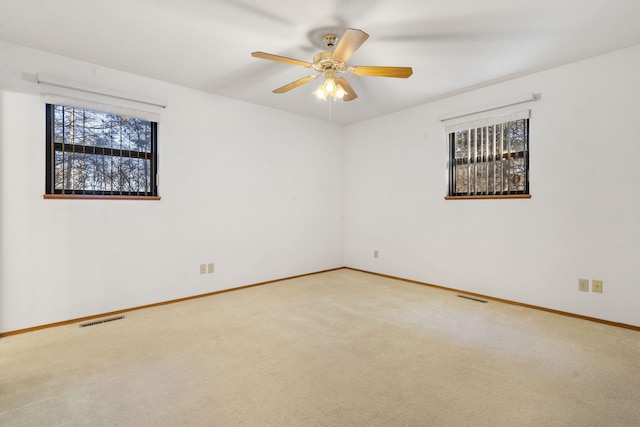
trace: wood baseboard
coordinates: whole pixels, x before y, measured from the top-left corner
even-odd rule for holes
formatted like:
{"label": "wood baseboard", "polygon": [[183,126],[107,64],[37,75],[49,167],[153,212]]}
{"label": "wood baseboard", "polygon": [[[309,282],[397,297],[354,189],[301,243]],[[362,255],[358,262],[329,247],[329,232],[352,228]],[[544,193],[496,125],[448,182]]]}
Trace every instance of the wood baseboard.
{"label": "wood baseboard", "polygon": [[349,267],[344,268],[370,274],[382,277],[398,280],[423,286],[427,286],[477,298],[499,302],[542,311],[589,321],[632,330],[640,332],[640,327],[638,326],[601,319],[577,314],[548,308],[528,304],[499,298],[484,295],[442,286],[432,284],[395,276],[378,273]]}
{"label": "wood baseboard", "polygon": [[224,293],[237,291],[250,288],[302,277],[314,275],[337,270],[346,269],[392,279],[423,286],[427,286],[469,296],[523,307],[594,322],[632,330],[640,332],[640,327],[636,326],[577,314],[518,302],[484,295],[414,280],[345,266],[337,268],[320,271],[298,275],[262,282],[187,297],[140,306],[73,319],[17,330],[0,333],[0,338],[55,327],[84,322],[99,318],[112,316],[132,311],[176,303],[189,300],[211,296]]}
{"label": "wood baseboard", "polygon": [[26,333],[49,328],[84,322],[99,318],[112,316],[132,311],[176,303],[189,300],[211,296],[219,294],[241,290],[253,287],[260,286],[301,277],[309,276],[342,269],[345,267],[339,267],[333,269],[325,270],[293,276],[262,282],[221,290],[172,300],[154,303],[146,305],[128,308],[115,311],[66,320],[12,331],[4,332],[0,332],[0,338],[15,335]]}

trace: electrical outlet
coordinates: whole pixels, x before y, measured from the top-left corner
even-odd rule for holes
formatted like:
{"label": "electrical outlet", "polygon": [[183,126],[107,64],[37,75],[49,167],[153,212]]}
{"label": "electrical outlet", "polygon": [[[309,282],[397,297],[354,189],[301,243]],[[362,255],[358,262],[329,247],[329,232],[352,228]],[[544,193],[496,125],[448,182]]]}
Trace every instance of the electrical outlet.
{"label": "electrical outlet", "polygon": [[214,273],[214,263],[208,263],[207,266],[207,273]]}
{"label": "electrical outlet", "polygon": [[373,254],[374,258],[378,258],[379,257],[379,253],[378,250],[374,250]]}
{"label": "electrical outlet", "polygon": [[207,265],[205,264],[200,264],[200,274],[206,274],[207,272]]}
{"label": "electrical outlet", "polygon": [[579,279],[579,291],[585,292],[589,292],[589,280],[587,279]]}
{"label": "electrical outlet", "polygon": [[592,292],[599,293],[603,293],[603,281],[601,280],[594,280],[596,279],[592,280]]}
{"label": "electrical outlet", "polygon": [[587,279],[579,279],[579,291],[585,292],[589,292],[589,280]]}

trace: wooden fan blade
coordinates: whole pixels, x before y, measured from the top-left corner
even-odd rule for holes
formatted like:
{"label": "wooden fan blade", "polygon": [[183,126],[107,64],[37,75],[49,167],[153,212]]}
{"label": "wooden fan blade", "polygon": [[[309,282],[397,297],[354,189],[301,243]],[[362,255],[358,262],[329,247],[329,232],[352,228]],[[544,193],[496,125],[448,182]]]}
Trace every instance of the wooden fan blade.
{"label": "wooden fan blade", "polygon": [[287,63],[304,67],[309,68],[313,65],[308,62],[287,57],[267,53],[256,51],[258,52],[252,52],[251,54],[253,57]]}
{"label": "wooden fan blade", "polygon": [[358,96],[353,89],[349,84],[345,78],[341,77],[336,78],[336,83],[342,86],[346,93],[342,100],[346,102],[346,101],[350,101],[358,97]]}
{"label": "wooden fan blade", "polygon": [[314,75],[310,76],[304,77],[288,84],[281,87],[272,91],[275,93],[279,94],[287,92],[297,87],[316,79],[319,75]]}
{"label": "wooden fan blade", "polygon": [[403,78],[407,78],[411,76],[413,72],[411,67],[398,67],[376,66],[356,66],[348,68],[350,73],[359,76],[371,76],[386,77]]}
{"label": "wooden fan blade", "polygon": [[362,44],[368,39],[369,35],[363,31],[358,29],[347,29],[336,47],[332,57],[334,61],[345,63]]}

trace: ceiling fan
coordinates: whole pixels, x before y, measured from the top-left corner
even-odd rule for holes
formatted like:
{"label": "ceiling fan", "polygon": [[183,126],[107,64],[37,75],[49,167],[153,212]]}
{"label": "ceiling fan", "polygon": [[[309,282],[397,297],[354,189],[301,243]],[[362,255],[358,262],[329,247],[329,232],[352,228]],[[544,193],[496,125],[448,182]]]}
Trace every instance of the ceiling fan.
{"label": "ceiling fan", "polygon": [[323,40],[328,50],[319,53],[313,57],[313,62],[309,62],[282,56],[257,51],[251,53],[253,57],[292,64],[316,70],[319,74],[307,76],[273,90],[274,93],[282,94],[314,80],[322,75],[326,79],[314,93],[318,98],[326,100],[328,96],[336,100],[350,101],[358,97],[345,78],[338,75],[346,72],[358,76],[366,76],[407,78],[412,75],[412,67],[364,66],[348,66],[347,62],[357,49],[368,39],[369,35],[360,29],[347,29],[337,45],[338,37],[335,33],[324,34]]}

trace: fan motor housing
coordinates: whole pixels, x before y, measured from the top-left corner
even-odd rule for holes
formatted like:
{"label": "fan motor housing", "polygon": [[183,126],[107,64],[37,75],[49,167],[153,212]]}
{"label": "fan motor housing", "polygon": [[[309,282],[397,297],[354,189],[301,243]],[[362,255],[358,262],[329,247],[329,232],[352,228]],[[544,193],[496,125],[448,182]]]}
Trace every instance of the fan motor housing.
{"label": "fan motor housing", "polygon": [[345,71],[346,67],[346,63],[335,61],[332,59],[333,53],[332,51],[324,51],[314,56],[313,61],[313,68],[316,70],[321,72],[329,70],[333,70],[339,72]]}

